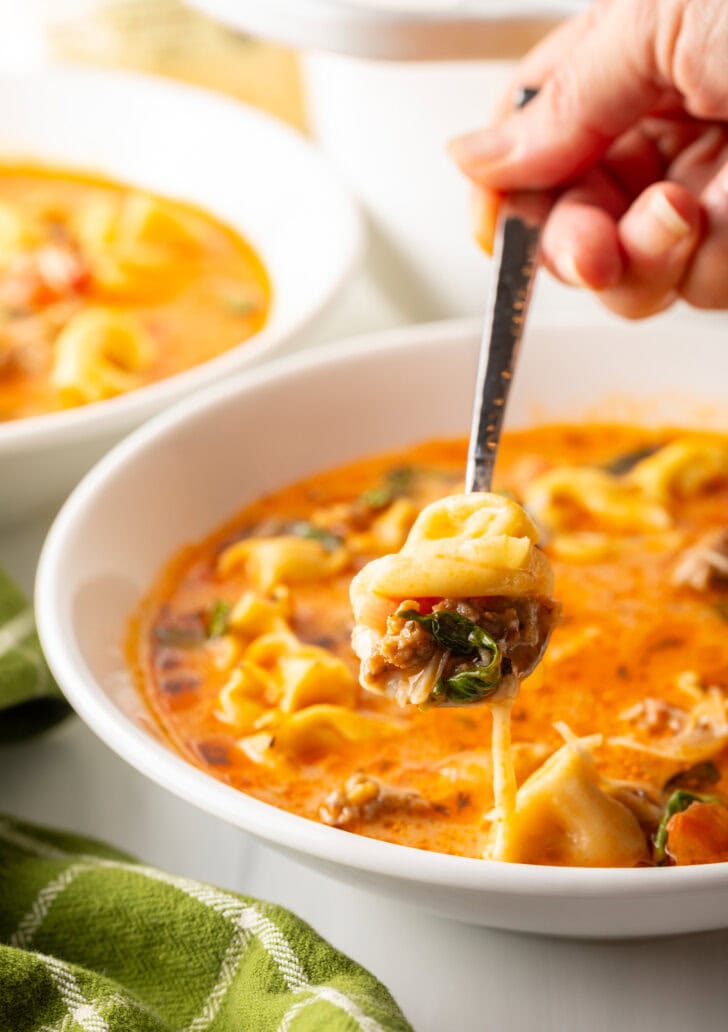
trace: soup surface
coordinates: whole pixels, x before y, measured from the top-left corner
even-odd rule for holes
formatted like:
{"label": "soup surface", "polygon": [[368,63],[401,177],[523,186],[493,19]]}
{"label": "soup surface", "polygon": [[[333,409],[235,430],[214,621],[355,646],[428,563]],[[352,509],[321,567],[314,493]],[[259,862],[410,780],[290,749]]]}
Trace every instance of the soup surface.
{"label": "soup surface", "polygon": [[[512,710],[513,761],[518,782],[517,833],[509,859],[532,863],[622,866],[728,860],[727,762],[728,610],[728,438],[685,431],[655,431],[619,426],[547,426],[505,435],[499,457],[495,487],[522,503],[541,529],[563,615],[540,666],[523,683]],[[230,525],[176,557],[156,582],[130,626],[130,654],[138,684],[168,741],[183,757],[239,790],[294,813],[388,841],[476,858],[485,855],[492,820],[493,768],[490,747],[491,715],[487,707],[402,709],[392,700],[365,692],[357,683],[358,664],[351,650],[350,580],[370,558],[399,550],[418,511],[427,503],[461,489],[466,442],[435,441],[314,476],[248,506]]]}
{"label": "soup surface", "polygon": [[20,418],[105,399],[169,376],[215,356],[252,336],[264,324],[270,302],[270,285],[258,256],[240,235],[214,217],[190,205],[94,176],[51,168],[0,166],[0,421]]}

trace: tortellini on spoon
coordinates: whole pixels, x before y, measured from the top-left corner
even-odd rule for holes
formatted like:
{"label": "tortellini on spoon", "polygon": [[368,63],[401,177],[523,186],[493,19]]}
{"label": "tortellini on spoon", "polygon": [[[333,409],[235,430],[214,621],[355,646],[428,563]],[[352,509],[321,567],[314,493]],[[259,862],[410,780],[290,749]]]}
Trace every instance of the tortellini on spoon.
{"label": "tortellini on spoon", "polygon": [[356,575],[350,588],[355,621],[352,644],[361,662],[360,681],[365,688],[395,697],[401,705],[460,705],[513,698],[522,679],[531,673],[541,658],[560,610],[552,598],[553,578],[547,558],[538,547],[538,531],[526,512],[514,501],[494,493],[471,493],[451,496],[428,505],[419,515],[400,552],[373,560]]}

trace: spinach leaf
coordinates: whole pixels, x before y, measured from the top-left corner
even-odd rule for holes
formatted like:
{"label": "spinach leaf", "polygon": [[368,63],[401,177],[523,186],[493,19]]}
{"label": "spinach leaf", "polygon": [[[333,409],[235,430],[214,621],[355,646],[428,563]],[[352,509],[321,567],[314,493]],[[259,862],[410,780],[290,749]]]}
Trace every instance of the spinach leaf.
{"label": "spinach leaf", "polygon": [[373,509],[382,509],[388,506],[397,498],[411,490],[418,472],[416,468],[411,466],[392,467],[386,474],[383,483],[362,493],[358,498],[362,503]]}
{"label": "spinach leaf", "polygon": [[433,689],[431,704],[452,706],[479,703],[496,691],[501,677],[501,658],[497,651],[487,665],[476,665],[470,669],[462,670],[447,678],[440,678]]}
{"label": "spinach leaf", "polygon": [[661,446],[659,445],[651,445],[618,455],[601,467],[605,471],[615,476],[620,476],[627,473],[640,462],[656,453]]}
{"label": "spinach leaf", "polygon": [[471,656],[481,649],[488,649],[495,658],[499,652],[498,645],[485,630],[467,618],[449,610],[440,610],[424,615],[411,609],[397,613],[403,619],[416,621],[426,628],[432,635],[436,642],[445,649],[458,655]]}
{"label": "spinach leaf", "polygon": [[669,792],[679,788],[688,789],[697,789],[703,786],[717,783],[721,778],[720,772],[712,761],[704,761],[688,768],[677,772],[666,781],[662,791]]}
{"label": "spinach leaf", "polygon": [[301,520],[293,523],[288,527],[288,532],[295,536],[319,541],[323,547],[330,551],[337,549],[342,543],[342,539],[329,531],[318,527],[305,520]]}
{"label": "spinach leaf", "polygon": [[221,599],[216,599],[211,607],[208,616],[206,629],[207,637],[212,638],[220,637],[226,633],[229,625],[229,618],[232,607],[229,603]]}
{"label": "spinach leaf", "polygon": [[695,793],[682,789],[678,789],[671,794],[667,800],[660,823],[654,837],[654,861],[657,866],[664,862],[668,837],[668,823],[673,816],[683,812],[694,802],[715,803],[719,802],[716,796]]}
{"label": "spinach leaf", "polygon": [[438,610],[428,614],[421,614],[414,610],[404,610],[396,614],[406,620],[413,620],[428,630],[436,642],[444,649],[459,656],[473,657],[480,653],[480,657],[488,660],[459,671],[447,678],[441,677],[435,684],[428,705],[465,705],[480,702],[495,691],[501,679],[501,651],[495,640],[481,627],[462,615],[449,610]]}
{"label": "spinach leaf", "polygon": [[413,466],[392,467],[386,474],[386,485],[394,495],[399,495],[405,493],[412,488],[419,471]]}
{"label": "spinach leaf", "polygon": [[394,495],[390,488],[386,487],[376,487],[363,492],[360,496],[360,501],[365,505],[372,509],[382,509],[389,505],[394,499]]}

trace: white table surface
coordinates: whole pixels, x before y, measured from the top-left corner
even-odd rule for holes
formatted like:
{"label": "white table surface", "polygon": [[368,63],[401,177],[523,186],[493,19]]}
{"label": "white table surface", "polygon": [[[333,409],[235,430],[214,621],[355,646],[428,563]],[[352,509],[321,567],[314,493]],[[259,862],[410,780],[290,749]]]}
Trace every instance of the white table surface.
{"label": "white table surface", "polygon": [[[390,988],[417,1032],[680,1032],[725,1028],[728,1014],[728,930],[677,938],[604,943],[549,939],[471,927],[435,917],[329,880],[185,803],[145,779],[108,750],[76,717],[36,740],[0,749],[0,811],[99,837],[166,869],[284,904],[310,922],[328,940],[374,972]],[[364,279],[354,286],[318,329],[316,340],[394,325],[400,320],[396,308]],[[30,590],[38,551],[53,514],[48,514],[0,537],[0,561]],[[549,293],[543,316],[564,318],[563,296]],[[572,318],[579,318],[579,308],[568,295]]]}

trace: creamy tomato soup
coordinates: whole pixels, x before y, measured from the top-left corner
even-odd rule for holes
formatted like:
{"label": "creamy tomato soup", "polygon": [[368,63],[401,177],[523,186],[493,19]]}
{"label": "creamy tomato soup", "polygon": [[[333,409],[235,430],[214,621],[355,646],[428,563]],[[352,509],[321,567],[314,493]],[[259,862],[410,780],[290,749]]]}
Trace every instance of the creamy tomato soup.
{"label": "creamy tomato soup", "polygon": [[[189,761],[239,790],[294,813],[375,838],[441,852],[530,863],[600,866],[700,863],[728,859],[727,761],[728,620],[728,436],[597,425],[544,427],[506,434],[499,454],[495,490],[526,508],[554,574],[553,596],[562,610],[543,660],[521,685],[511,711],[511,759],[518,788],[512,820],[497,850],[493,845],[493,759],[490,748],[492,714],[485,704],[398,706],[396,700],[362,690],[351,640],[350,581],[368,561],[401,549],[422,506],[462,490],[466,442],[434,441],[320,474],[253,503],[206,541],[191,545],[167,565],[132,622],[129,639],[130,659],[141,691],[170,745]],[[486,611],[483,624],[495,641],[500,631]],[[432,599],[414,599],[421,614],[432,612]]]}
{"label": "creamy tomato soup", "polygon": [[180,201],[163,198],[140,189],[87,174],[49,168],[0,166],[0,421],[26,417],[109,398],[194,366],[246,340],[264,325],[270,302],[270,284],[259,257],[238,233],[208,213]]}

